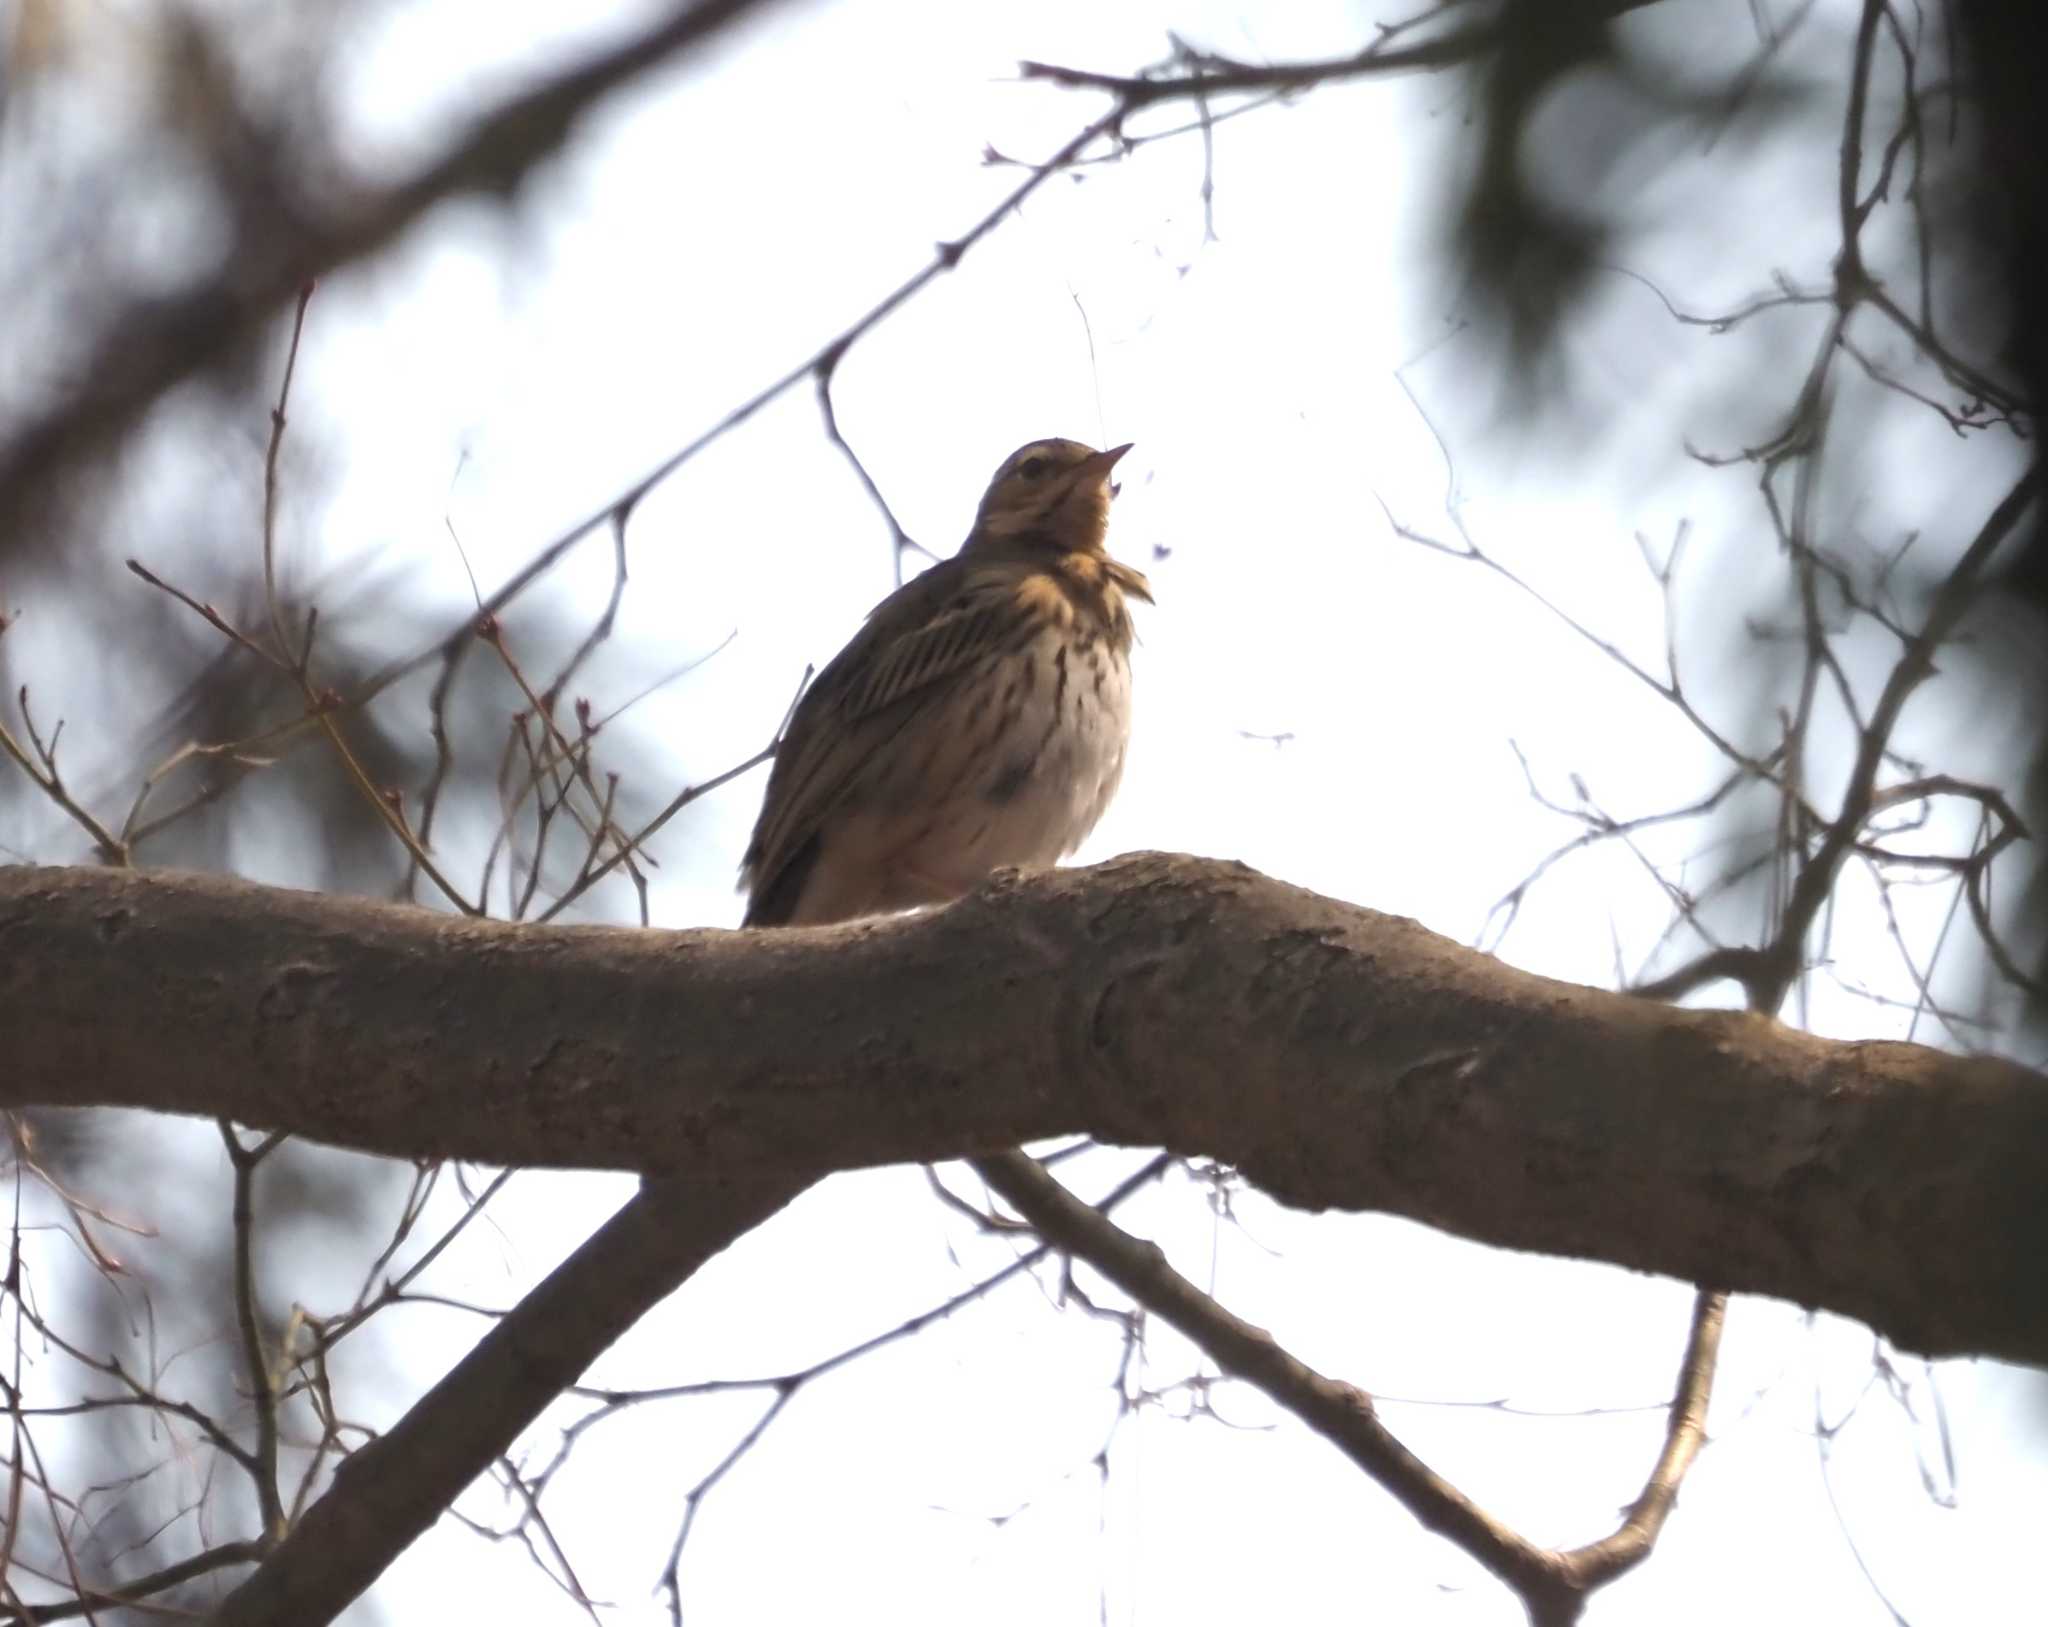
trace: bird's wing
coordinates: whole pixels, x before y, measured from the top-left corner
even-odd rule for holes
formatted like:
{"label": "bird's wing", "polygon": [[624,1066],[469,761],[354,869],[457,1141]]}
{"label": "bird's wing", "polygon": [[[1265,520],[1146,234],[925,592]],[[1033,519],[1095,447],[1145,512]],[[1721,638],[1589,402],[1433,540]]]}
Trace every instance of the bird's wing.
{"label": "bird's wing", "polygon": [[861,630],[823,671],[802,699],[780,746],[763,808],[745,859],[743,879],[757,894],[771,889],[780,871],[796,858],[854,786],[875,753],[920,719],[949,692],[944,681],[1029,638],[1037,613],[1016,572],[946,562],[917,578],[876,607]]}
{"label": "bird's wing", "polygon": [[970,581],[928,618],[876,642],[859,668],[849,673],[849,682],[838,709],[841,720],[850,723],[888,710],[892,705],[1010,645],[1024,629],[1030,608],[1007,581]]}

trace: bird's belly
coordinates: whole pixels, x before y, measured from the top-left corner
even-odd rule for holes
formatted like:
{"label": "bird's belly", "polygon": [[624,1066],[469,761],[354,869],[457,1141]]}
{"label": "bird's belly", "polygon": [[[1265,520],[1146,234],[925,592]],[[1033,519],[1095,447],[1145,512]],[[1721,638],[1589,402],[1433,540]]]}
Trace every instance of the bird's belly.
{"label": "bird's belly", "polygon": [[1131,688],[1128,662],[1105,645],[1061,647],[1049,636],[1014,656],[989,691],[999,698],[990,715],[969,723],[971,768],[942,799],[913,851],[904,855],[907,870],[939,893],[965,891],[998,866],[1049,866],[1076,849],[1097,824],[1121,778],[1130,723]]}

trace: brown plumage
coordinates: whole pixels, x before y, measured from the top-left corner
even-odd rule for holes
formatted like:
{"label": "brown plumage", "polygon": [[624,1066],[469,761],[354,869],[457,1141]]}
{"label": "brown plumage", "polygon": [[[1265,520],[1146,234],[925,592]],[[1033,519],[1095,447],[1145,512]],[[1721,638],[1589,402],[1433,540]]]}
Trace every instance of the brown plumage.
{"label": "brown plumage", "polygon": [[742,872],[749,926],[816,924],[950,900],[1000,865],[1048,865],[1074,851],[1098,821],[1121,779],[1129,726],[1131,622],[1126,598],[1151,599],[1144,576],[1105,553],[1112,467],[1129,446],[1103,452],[1053,438],[1021,447],[997,470],[962,549],[889,595],[804,694],[781,743]]}

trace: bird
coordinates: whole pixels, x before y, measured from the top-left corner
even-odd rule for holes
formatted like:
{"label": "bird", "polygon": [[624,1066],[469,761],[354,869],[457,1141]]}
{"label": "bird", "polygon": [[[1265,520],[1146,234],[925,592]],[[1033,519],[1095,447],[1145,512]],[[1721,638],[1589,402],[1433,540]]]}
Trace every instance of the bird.
{"label": "bird", "polygon": [[1146,577],[1105,550],[1114,470],[1130,443],[1105,450],[1054,437],[1022,445],[998,466],[958,553],[915,576],[874,607],[857,633],[802,694],[779,742],[764,801],[740,870],[747,927],[816,925],[949,902],[997,868],[1049,866],[1074,851],[1099,821],[1122,779],[1130,724],[1132,600],[1153,602]]}

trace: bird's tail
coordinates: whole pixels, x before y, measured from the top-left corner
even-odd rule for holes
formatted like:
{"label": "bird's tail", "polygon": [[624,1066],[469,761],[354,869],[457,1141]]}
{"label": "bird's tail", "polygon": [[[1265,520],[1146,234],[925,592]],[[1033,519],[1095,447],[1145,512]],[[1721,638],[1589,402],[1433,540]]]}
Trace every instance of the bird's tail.
{"label": "bird's tail", "polygon": [[805,887],[816,865],[820,850],[819,838],[814,833],[771,875],[760,880],[751,891],[743,925],[749,927],[789,925],[794,919]]}

